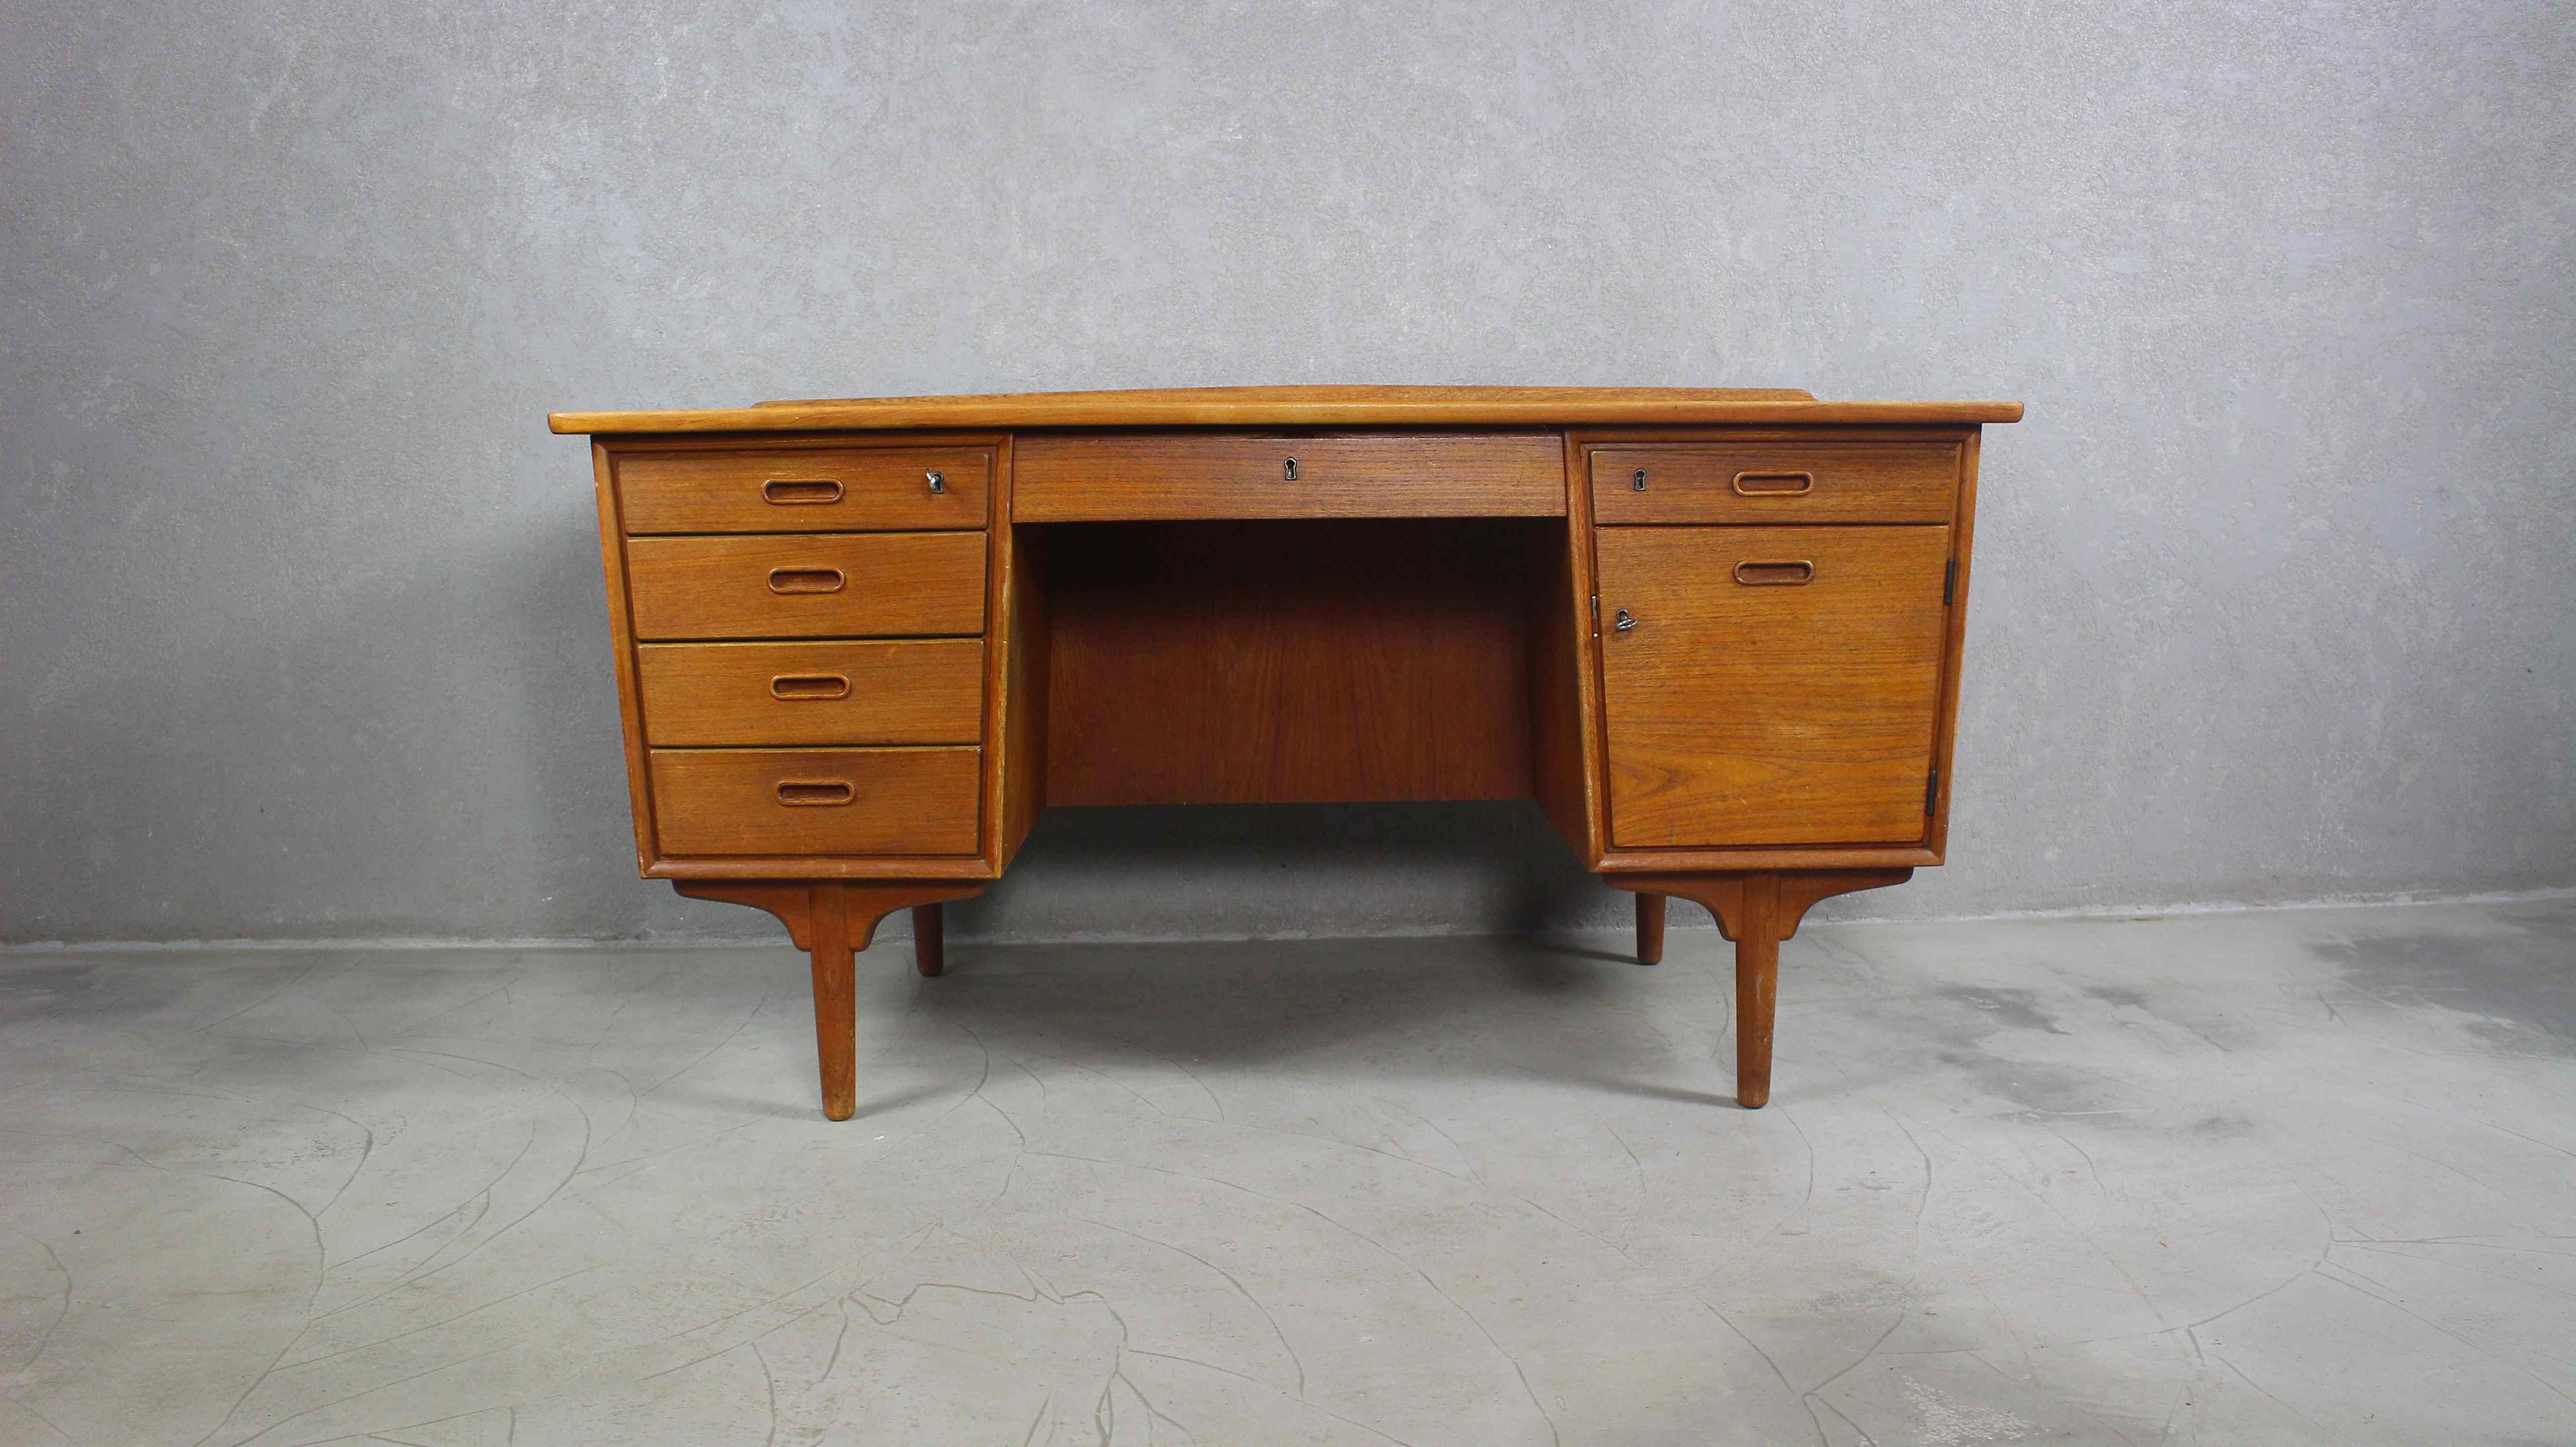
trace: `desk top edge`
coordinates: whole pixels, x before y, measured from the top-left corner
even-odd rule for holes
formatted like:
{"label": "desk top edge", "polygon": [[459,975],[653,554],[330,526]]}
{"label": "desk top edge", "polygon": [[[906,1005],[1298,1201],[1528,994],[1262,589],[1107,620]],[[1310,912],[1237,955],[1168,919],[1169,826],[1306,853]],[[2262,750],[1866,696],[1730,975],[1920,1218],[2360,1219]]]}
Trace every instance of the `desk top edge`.
{"label": "desk top edge", "polygon": [[838,430],[1306,426],[1581,426],[1733,424],[1974,424],[2019,422],[2023,404],[1997,401],[1823,402],[1798,389],[1295,386],[1140,390],[781,401],[740,408],[549,413],[551,432],[572,435],[833,431]]}

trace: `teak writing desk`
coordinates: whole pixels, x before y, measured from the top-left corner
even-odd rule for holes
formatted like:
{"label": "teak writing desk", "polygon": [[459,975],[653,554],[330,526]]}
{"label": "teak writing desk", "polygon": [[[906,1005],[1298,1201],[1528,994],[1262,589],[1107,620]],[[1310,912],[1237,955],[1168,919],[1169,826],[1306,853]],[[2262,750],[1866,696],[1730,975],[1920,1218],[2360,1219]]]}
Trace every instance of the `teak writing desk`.
{"label": "teak writing desk", "polygon": [[1739,1101],[1767,1102],[1778,947],[1820,898],[1897,883],[1943,856],[1981,424],[2018,421],[2019,403],[1830,403],[1793,390],[1295,387],[794,402],[727,410],[553,414],[554,432],[590,435],[640,871],[687,894],[769,910],[811,956],[825,1115],[855,1112],[853,959],[888,912],[913,908],[918,969],[942,972],[941,907],[997,880],[1046,805],[1536,799],[1589,868],[1637,896],[1639,960],[1660,959],[1666,895],[1703,903],[1736,947]]}

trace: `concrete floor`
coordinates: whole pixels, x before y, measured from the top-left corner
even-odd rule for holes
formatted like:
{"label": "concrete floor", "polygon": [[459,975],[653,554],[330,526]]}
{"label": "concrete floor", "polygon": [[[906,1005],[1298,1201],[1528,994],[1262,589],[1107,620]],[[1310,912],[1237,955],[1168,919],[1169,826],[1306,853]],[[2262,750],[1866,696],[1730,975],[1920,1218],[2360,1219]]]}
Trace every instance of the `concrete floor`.
{"label": "concrete floor", "polygon": [[1676,930],[1665,967],[1632,967],[1622,939],[957,948],[948,979],[915,980],[897,943],[862,960],[860,1120],[818,1118],[802,958],[784,950],[71,953],[0,958],[0,1441],[15,1443],[1400,1443],[2571,1442],[2576,1425],[2576,900],[2083,922],[1813,927],[1785,949],[1776,1103],[1758,1114],[1732,1107],[1727,949],[1710,930]]}

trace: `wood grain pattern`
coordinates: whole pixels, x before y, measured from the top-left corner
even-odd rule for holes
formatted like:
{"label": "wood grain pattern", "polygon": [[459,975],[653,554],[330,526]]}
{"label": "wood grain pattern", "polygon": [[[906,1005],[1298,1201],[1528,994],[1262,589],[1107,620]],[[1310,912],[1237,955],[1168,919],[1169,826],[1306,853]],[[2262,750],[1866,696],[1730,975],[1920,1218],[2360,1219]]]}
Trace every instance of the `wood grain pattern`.
{"label": "wood grain pattern", "polygon": [[[987,525],[993,454],[989,448],[844,447],[620,452],[614,462],[625,526],[629,535],[978,529]],[[927,477],[939,474],[941,491],[932,493]]]}
{"label": "wood grain pattern", "polygon": [[1611,849],[1594,867],[1602,875],[1699,871],[1793,870],[1839,868],[1918,868],[1939,866],[1941,858],[1922,843],[1892,845],[1729,846],[1658,849]]}
{"label": "wood grain pattern", "polygon": [[1579,628],[1588,627],[1588,613],[1573,577],[1574,560],[1568,540],[1562,535],[1542,541],[1535,558],[1527,643],[1533,791],[1544,812],[1579,858],[1589,859],[1587,769],[1593,740],[1581,707]]}
{"label": "wood grain pattern", "polygon": [[1543,433],[1246,437],[1182,433],[1039,434],[1019,439],[1015,451],[1012,517],[1023,522],[1067,521],[1454,516],[1545,516],[1562,514],[1566,505],[1560,439]]}
{"label": "wood grain pattern", "polygon": [[2023,408],[2017,402],[1825,403],[1793,389],[1327,386],[1178,389],[971,396],[785,401],[735,409],[549,413],[550,430],[566,434],[665,434],[950,428],[1457,426],[1621,426],[1625,425],[2010,423],[2020,420]]}
{"label": "wood grain pattern", "polygon": [[1597,538],[1589,488],[1581,483],[1582,452],[1578,435],[1569,432],[1566,439],[1568,572],[1571,589],[1567,600],[1574,624],[1575,668],[1573,679],[1576,719],[1580,738],[1581,826],[1580,838],[1561,821],[1560,827],[1581,858],[1595,868],[1609,849],[1608,809],[1609,791],[1600,697],[1600,628]]}
{"label": "wood grain pattern", "polygon": [[[986,539],[982,532],[638,538],[625,543],[635,637],[644,640],[783,638],[846,635],[959,635],[980,633],[984,626]],[[776,570],[841,575],[842,585],[831,591],[781,593],[772,586]]]}
{"label": "wood grain pattern", "polygon": [[754,854],[723,856],[657,857],[640,872],[643,878],[673,881],[838,880],[871,881],[971,880],[987,883],[1000,875],[986,857],[929,854],[826,855],[808,854]]}
{"label": "wood grain pattern", "polygon": [[1945,850],[1953,776],[1952,760],[1954,752],[1973,554],[1974,514],[1982,436],[1972,431],[1963,443],[1960,465],[1961,477],[1953,533],[1952,555],[1957,564],[1949,588],[1950,603],[1944,638],[1944,664],[1936,736],[1936,763],[1940,772],[1927,841],[1937,861]]}
{"label": "wood grain pattern", "polygon": [[1531,795],[1527,608],[1539,563],[1558,530],[1546,521],[1379,521],[1066,525],[1026,529],[1041,545],[1052,619],[1045,796],[1049,804],[1229,803],[1512,798]]}
{"label": "wood grain pattern", "polygon": [[641,711],[621,519],[614,485],[611,452],[605,444],[593,442],[592,453],[598,521],[631,808],[639,873],[650,866],[653,856],[653,814]]}
{"label": "wood grain pattern", "polygon": [[1582,450],[1571,436],[1561,441],[1560,463],[1569,495],[1565,530],[1542,542],[1536,558],[1537,577],[1530,611],[1529,670],[1534,789],[1540,806],[1579,859],[1590,861],[1599,853],[1592,827],[1594,793],[1597,788],[1597,731],[1587,710],[1589,669],[1584,651],[1588,643],[1591,545],[1587,499],[1579,482]]}
{"label": "wood grain pattern", "polygon": [[[995,566],[999,600],[991,610],[997,640],[988,692],[987,738],[998,741],[999,749],[988,762],[994,775],[989,788],[986,817],[998,821],[988,840],[989,855],[998,873],[1015,856],[1044,806],[1047,772],[1046,724],[1053,643],[1047,585],[1037,550],[1022,546],[1020,528],[1006,522],[995,529]],[[1003,452],[998,506],[1007,519],[1016,481],[1016,446],[1007,444]]]}
{"label": "wood grain pattern", "polygon": [[[969,747],[812,750],[653,750],[649,762],[662,853],[683,856],[770,855],[973,854],[978,847],[978,789],[981,749]],[[781,787],[843,790],[847,802],[795,804],[782,802]]]}
{"label": "wood grain pattern", "polygon": [[[1629,610],[1634,631],[1603,630],[1604,699],[1613,841],[1622,848],[1915,842],[1924,839],[1945,626],[1941,587],[1949,551],[1947,527],[1604,528],[1597,536],[1603,617]],[[1815,580],[1800,586],[1746,586],[1734,580],[1739,563],[1782,560],[1811,561]]]}
{"label": "wood grain pattern", "polygon": [[983,737],[984,644],[973,637],[931,639],[804,642],[645,644],[636,649],[646,741],[656,747],[978,743]]}
{"label": "wood grain pattern", "polygon": [[[1959,474],[1959,443],[1953,440],[1837,440],[1819,437],[1790,440],[1725,440],[1702,443],[1635,444],[1594,448],[1589,455],[1590,488],[1597,520],[1603,525],[1699,523],[1945,523],[1952,520]],[[1634,486],[1638,472],[1646,473],[1645,489]]]}

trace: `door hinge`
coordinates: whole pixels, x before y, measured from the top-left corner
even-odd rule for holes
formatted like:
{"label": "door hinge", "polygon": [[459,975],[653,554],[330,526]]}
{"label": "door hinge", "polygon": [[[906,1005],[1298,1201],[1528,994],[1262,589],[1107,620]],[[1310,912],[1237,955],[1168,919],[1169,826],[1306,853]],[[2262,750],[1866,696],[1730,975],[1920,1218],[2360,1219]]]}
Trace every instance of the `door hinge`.
{"label": "door hinge", "polygon": [[1954,557],[1948,561],[1945,567],[1944,594],[1943,600],[1945,608],[1953,605],[1957,567],[1957,562]]}
{"label": "door hinge", "polygon": [[1593,635],[1597,637],[1600,630],[1600,607],[1598,594],[1590,595],[1590,605]]}
{"label": "door hinge", "polygon": [[1924,802],[1924,813],[1928,818],[1934,814],[1939,785],[1939,769],[1935,767],[1928,772],[1926,792]]}

